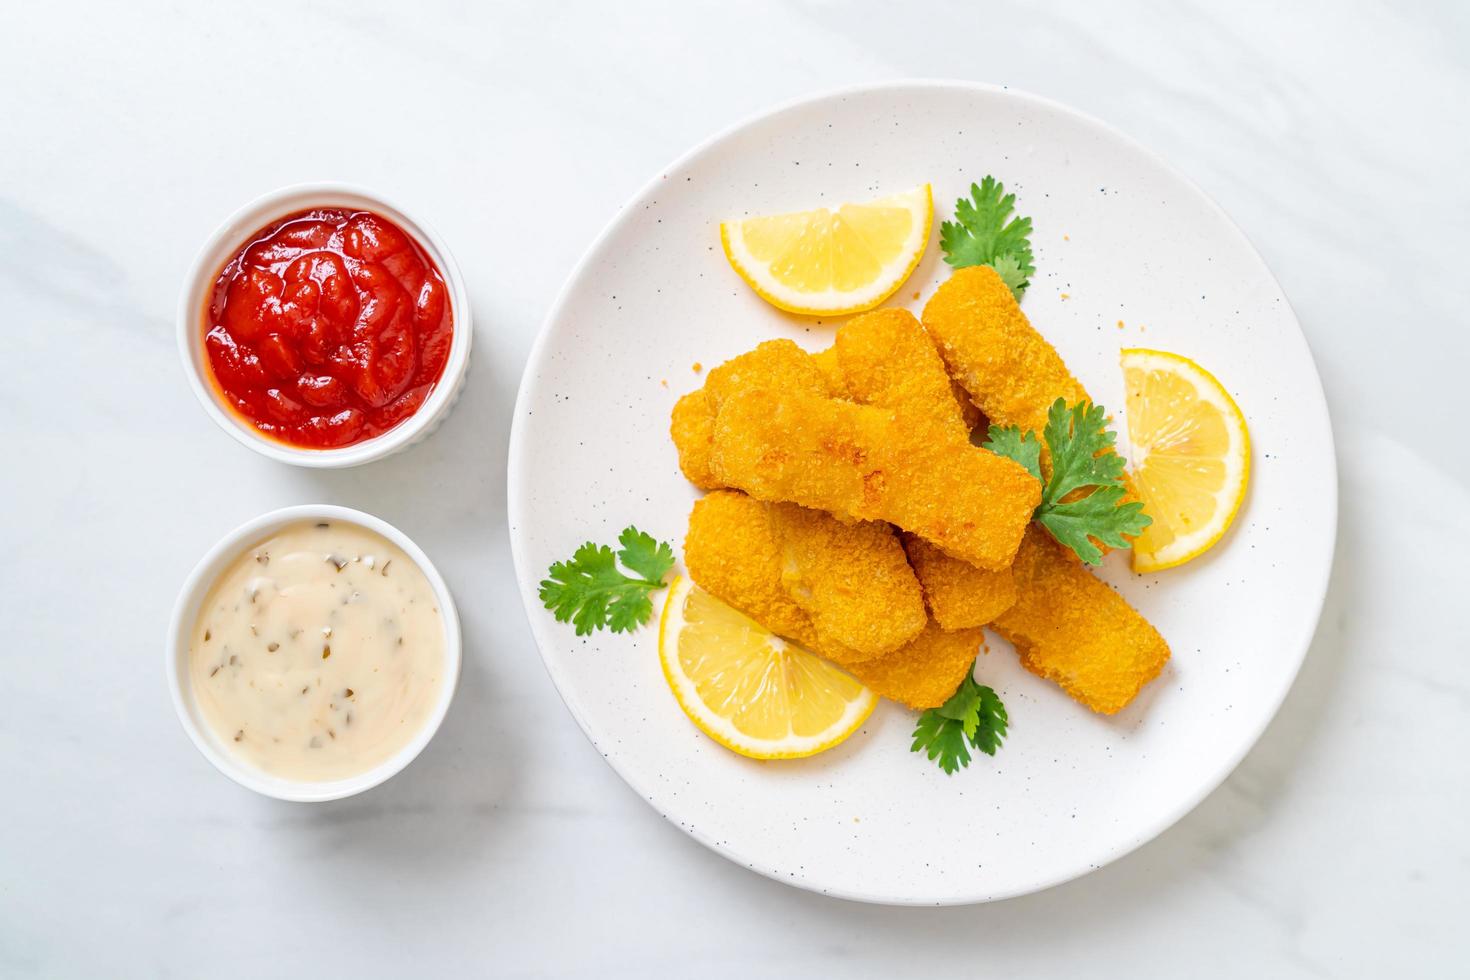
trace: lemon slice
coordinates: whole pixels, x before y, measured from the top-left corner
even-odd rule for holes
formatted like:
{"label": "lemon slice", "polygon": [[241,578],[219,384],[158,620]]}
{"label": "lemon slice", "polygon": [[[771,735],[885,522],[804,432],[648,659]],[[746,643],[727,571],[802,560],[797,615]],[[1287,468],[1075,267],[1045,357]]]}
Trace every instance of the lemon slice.
{"label": "lemon slice", "polygon": [[925,184],[903,193],[863,203],[845,203],[834,211],[824,207],[808,211],[756,217],[721,224],[721,238],[727,258],[739,275],[762,297],[780,309],[799,314],[847,314],[871,309],[893,294],[916,267],[925,250],[932,225],[933,210],[930,186]]}
{"label": "lemon slice", "polygon": [[784,759],[811,756],[837,745],[856,731],[872,712],[878,700],[872,692],[838,667],[772,634],[751,619],[698,588],[691,580],[678,576],[670,586],[660,625],[659,652],[664,675],[680,706],[696,726],[720,744],[740,754],[757,759]]}
{"label": "lemon slice", "polygon": [[1132,450],[1134,484],[1153,522],[1133,544],[1132,568],[1138,572],[1153,572],[1180,565],[1208,551],[1228,530],[1244,498],[1248,482],[1250,458],[1249,437],[1244,417],[1230,395],[1210,373],[1186,357],[1159,351],[1126,348],[1121,356],[1127,400],[1127,423]]}

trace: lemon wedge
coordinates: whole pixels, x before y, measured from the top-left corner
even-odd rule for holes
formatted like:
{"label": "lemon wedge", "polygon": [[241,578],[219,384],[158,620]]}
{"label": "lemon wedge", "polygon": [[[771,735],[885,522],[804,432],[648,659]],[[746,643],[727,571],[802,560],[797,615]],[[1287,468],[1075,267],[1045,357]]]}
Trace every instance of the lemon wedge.
{"label": "lemon wedge", "polygon": [[680,576],[671,583],[660,623],[659,652],[664,675],[680,706],[695,725],[721,745],[755,759],[788,759],[814,755],[841,743],[862,725],[877,704],[876,695],[838,667],[772,634],[751,619],[698,588],[690,579]]}
{"label": "lemon wedge", "polygon": [[900,194],[868,202],[843,204],[834,210],[824,207],[806,211],[756,217],[721,223],[721,239],[727,259],[738,274],[762,297],[779,308],[793,313],[834,315],[868,311],[893,294],[911,274],[924,253],[932,226],[933,211],[930,185],[925,184]]}
{"label": "lemon wedge", "polygon": [[1137,572],[1153,572],[1177,566],[1206,552],[1225,534],[1244,500],[1250,469],[1250,442],[1245,419],[1233,399],[1211,374],[1195,362],[1177,354],[1143,349],[1126,349],[1121,356],[1126,394],[1127,424],[1132,451],[1133,481],[1153,522],[1133,544],[1132,567]]}

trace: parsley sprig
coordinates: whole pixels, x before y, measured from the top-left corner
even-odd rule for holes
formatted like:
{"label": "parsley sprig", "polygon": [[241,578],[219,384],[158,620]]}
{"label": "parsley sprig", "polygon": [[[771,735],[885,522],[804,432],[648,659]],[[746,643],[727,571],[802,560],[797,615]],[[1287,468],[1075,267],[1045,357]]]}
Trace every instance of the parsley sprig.
{"label": "parsley sprig", "polygon": [[[672,547],[629,525],[618,537],[622,548],[615,553],[610,547],[587,542],[577,549],[570,561],[551,564],[548,578],[539,583],[539,597],[559,622],[573,621],[578,636],[606,627],[615,632],[627,632],[646,622],[652,614],[651,592],[664,587],[664,578],[675,563]],[[617,568],[617,561],[641,577],[628,577]]]}
{"label": "parsley sprig", "polygon": [[947,263],[956,268],[988,264],[997,272],[1019,301],[1035,272],[1029,234],[1033,227],[1029,217],[1012,217],[1016,195],[1005,194],[1004,185],[988,174],[979,185],[971,183],[971,198],[960,198],[955,205],[955,222],[944,222],[941,227],[941,245]]}
{"label": "parsley sprig", "polygon": [[[1115,548],[1130,548],[1130,541],[1152,523],[1139,501],[1121,502],[1127,491],[1122,480],[1125,462],[1115,451],[1116,434],[1107,427],[1104,407],[1082,401],[1070,407],[1060,397],[1050,407],[1043,435],[1051,458],[1051,473],[1034,516],[1060,543],[1072,549],[1086,564],[1099,565],[1103,553],[1095,542]],[[1040,462],[1041,446],[1033,432],[1021,433],[1020,428],[991,426],[985,447],[1026,467],[1039,480],[1043,480]],[[1076,491],[1092,488],[1090,493],[1072,496]]]}
{"label": "parsley sprig", "polygon": [[940,707],[927,710],[920,717],[913,735],[912,752],[924,751],[947,775],[968,766],[971,760],[970,747],[993,757],[1007,733],[1008,717],[1003,702],[992,688],[977,683],[968,673],[954,694]]}

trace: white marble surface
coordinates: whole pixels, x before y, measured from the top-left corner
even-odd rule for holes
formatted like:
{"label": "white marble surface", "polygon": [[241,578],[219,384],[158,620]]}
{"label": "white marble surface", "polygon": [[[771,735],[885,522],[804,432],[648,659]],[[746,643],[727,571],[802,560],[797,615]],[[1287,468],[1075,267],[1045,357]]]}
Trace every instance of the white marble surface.
{"label": "white marble surface", "polygon": [[[34,5],[11,12],[0,38],[0,393],[3,658],[0,679],[0,976],[16,976],[778,975],[1211,976],[1453,976],[1470,958],[1463,913],[1470,868],[1464,816],[1470,805],[1470,641],[1458,553],[1470,533],[1470,456],[1464,449],[1467,193],[1470,20],[1462,4],[971,4],[416,5],[351,3],[139,4]],[[1322,626],[1300,679],[1271,729],[1226,785],[1155,843],[1080,882],[995,906],[941,910],[866,908],[795,891],[728,864],[663,822],[606,768],[566,714],[539,663],[514,591],[504,520],[504,454],[515,385],[537,325],[579,252],[642,180],[706,133],[777,101],[843,84],[917,74],[998,81],[1066,101],[1120,126],[1200,182],[1255,239],[1295,304],[1321,368],[1337,431],[1342,484],[1339,553]],[[315,499],[363,508],[401,526],[432,554],[459,597],[468,641],[461,694],[440,736],[404,775],[361,798],[310,808],[259,799],[217,775],[182,736],[163,685],[160,643],[183,574],[218,535],[261,510]],[[439,434],[408,454],[352,473],[309,473],[265,462],[214,429],[185,387],[172,341],[179,277],[202,238],[237,204],[277,185],[314,178],[359,181],[402,199],[447,237],[468,277],[479,332],[466,396]]]}

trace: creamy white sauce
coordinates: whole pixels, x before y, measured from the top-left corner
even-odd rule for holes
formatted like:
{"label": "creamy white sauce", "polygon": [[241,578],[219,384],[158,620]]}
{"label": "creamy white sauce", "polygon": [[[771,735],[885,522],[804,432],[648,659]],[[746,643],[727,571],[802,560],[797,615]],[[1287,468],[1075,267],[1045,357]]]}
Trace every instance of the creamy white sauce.
{"label": "creamy white sauce", "polygon": [[373,531],[340,520],[293,524],[244,551],[220,576],[202,606],[191,635],[189,658],[192,687],[204,718],[223,743],[244,760],[268,774],[304,781],[346,778],[369,770],[401,750],[427,723],[444,683],[445,641],[437,600],[424,572],[399,548]]}

